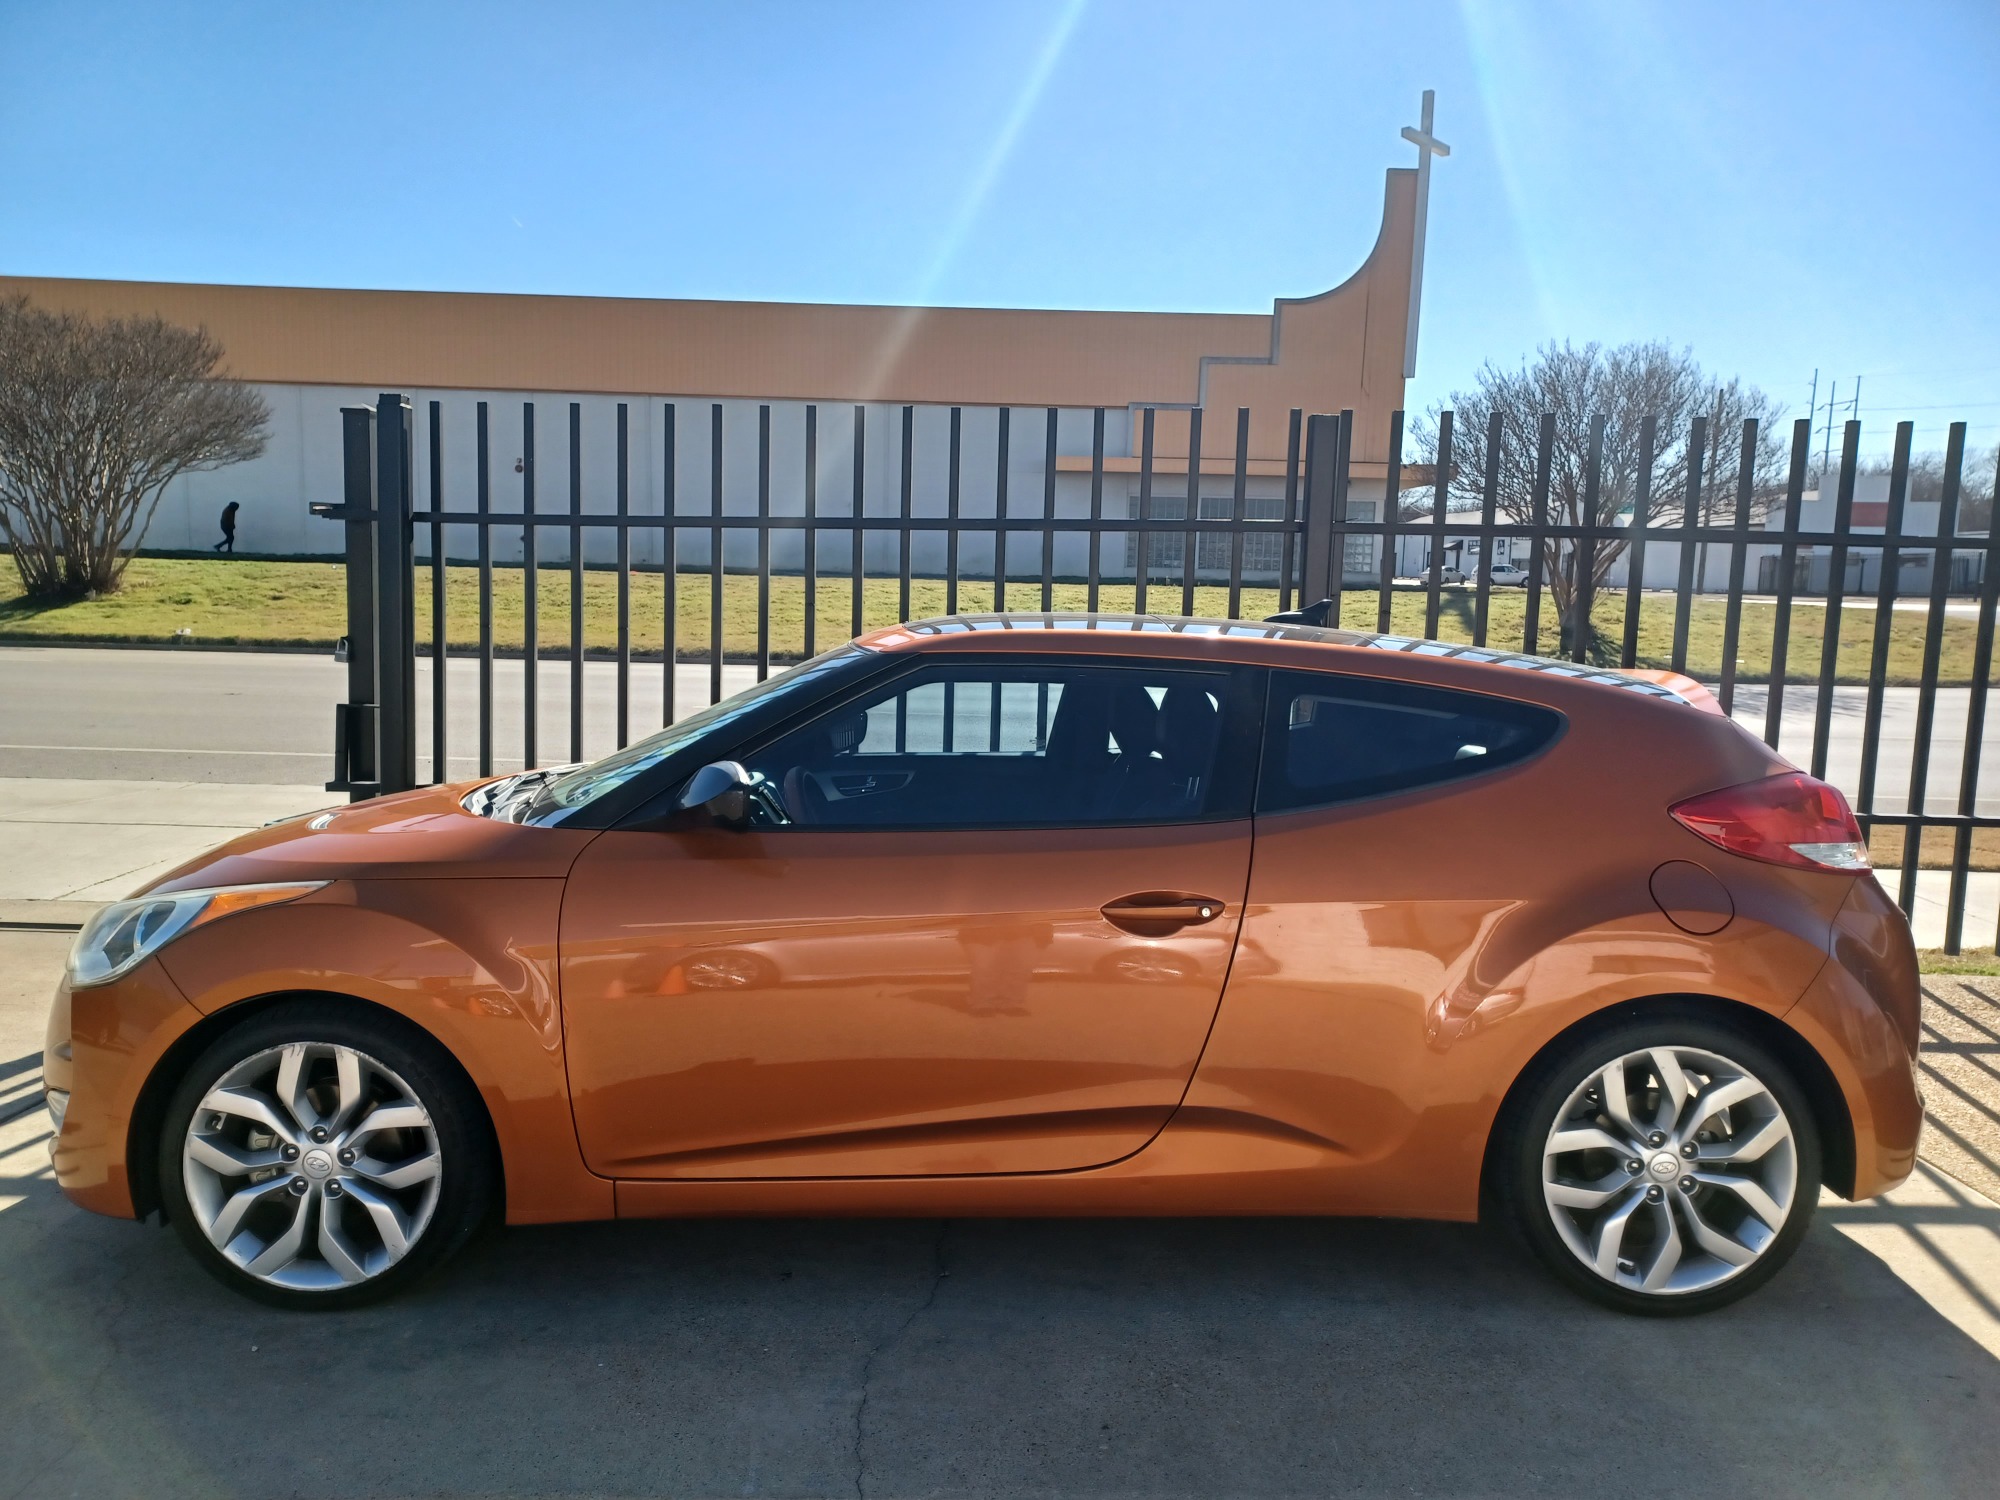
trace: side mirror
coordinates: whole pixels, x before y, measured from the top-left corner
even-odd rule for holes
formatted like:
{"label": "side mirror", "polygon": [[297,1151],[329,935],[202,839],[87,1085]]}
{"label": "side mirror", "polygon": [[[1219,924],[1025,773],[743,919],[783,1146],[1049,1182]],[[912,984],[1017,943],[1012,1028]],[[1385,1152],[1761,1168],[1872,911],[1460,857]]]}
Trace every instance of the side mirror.
{"label": "side mirror", "polygon": [[739,762],[719,761],[703,766],[689,779],[678,800],[677,806],[681,811],[704,811],[718,823],[739,828],[747,825],[750,816],[752,792],[749,774]]}

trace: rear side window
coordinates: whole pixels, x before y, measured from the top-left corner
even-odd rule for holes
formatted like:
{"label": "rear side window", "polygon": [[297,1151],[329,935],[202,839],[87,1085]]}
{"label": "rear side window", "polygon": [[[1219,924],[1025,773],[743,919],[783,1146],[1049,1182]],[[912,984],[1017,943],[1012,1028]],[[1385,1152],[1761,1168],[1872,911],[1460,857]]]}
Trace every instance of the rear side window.
{"label": "rear side window", "polygon": [[1374,678],[1345,677],[1326,673],[1277,672],[1272,675],[1264,763],[1256,802],[1260,813],[1314,807],[1467,778],[1520,762],[1552,741],[1562,727],[1562,717],[1552,710],[1511,700]]}

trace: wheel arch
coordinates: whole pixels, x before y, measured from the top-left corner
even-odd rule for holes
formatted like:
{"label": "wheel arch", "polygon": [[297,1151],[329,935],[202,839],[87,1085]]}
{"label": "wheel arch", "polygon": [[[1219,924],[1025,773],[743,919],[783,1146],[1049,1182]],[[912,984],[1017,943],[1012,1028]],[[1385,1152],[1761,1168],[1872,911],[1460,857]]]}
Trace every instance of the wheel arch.
{"label": "wheel arch", "polygon": [[1480,1194],[1482,1219],[1496,1209],[1500,1153],[1514,1119],[1536,1088],[1554,1056],[1585,1038],[1620,1025],[1678,1015],[1740,1027],[1789,1067],[1806,1096],[1820,1137],[1824,1185],[1847,1199],[1852,1197],[1855,1177],[1855,1131],[1848,1103],[1833,1072],[1816,1048],[1800,1032],[1765,1010],[1727,998],[1692,993],[1668,993],[1625,1001],[1585,1016],[1548,1039],[1515,1077],[1490,1125],[1482,1160]]}
{"label": "wheel arch", "polygon": [[161,1054],[138,1093],[127,1129],[126,1150],[127,1179],[135,1217],[142,1220],[164,1211],[157,1171],[160,1137],[169,1103],[187,1068],[211,1045],[232,1030],[286,1002],[311,1001],[344,1006],[391,1029],[415,1045],[428,1050],[455,1073],[478,1105],[478,1117],[494,1167],[494,1191],[498,1214],[505,1214],[507,1162],[488,1103],[463,1062],[443,1039],[402,1013],[373,1001],[333,990],[287,990],[245,999],[203,1016]]}

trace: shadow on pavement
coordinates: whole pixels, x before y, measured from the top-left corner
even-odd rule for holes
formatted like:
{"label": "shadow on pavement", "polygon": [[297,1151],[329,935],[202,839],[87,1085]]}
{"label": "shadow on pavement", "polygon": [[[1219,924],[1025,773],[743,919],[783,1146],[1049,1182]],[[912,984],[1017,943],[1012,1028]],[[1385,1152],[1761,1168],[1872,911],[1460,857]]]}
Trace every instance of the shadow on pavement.
{"label": "shadow on pavement", "polygon": [[1932,975],[1925,979],[1921,1060],[1927,1115],[1923,1152],[1990,1199],[2000,1200],[2000,1000],[1995,999],[1996,982]]}
{"label": "shadow on pavement", "polygon": [[46,1135],[22,1123],[0,1140],[1,1197],[27,1191],[0,1223],[0,1494],[984,1494],[1151,1495],[1651,1493],[1665,1475],[1699,1494],[1989,1494],[2000,1459],[2000,1364],[1933,1311],[1877,1258],[1823,1224],[1778,1282],[1735,1310],[1690,1322],[1629,1320],[1574,1300],[1479,1229],[1356,1221],[707,1221],[521,1229],[494,1235],[439,1280],[400,1302],[349,1314],[289,1316],[245,1302],[206,1279],[167,1232],[76,1212],[41,1174]]}

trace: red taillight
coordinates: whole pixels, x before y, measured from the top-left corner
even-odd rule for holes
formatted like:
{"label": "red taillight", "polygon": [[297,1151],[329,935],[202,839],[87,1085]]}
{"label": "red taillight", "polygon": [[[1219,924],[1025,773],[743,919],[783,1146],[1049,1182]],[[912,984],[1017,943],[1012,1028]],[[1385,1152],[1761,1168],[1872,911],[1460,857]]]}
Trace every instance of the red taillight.
{"label": "red taillight", "polygon": [[1809,870],[1857,873],[1870,869],[1865,840],[1846,799],[1837,788],[1802,773],[1791,772],[1704,794],[1675,804],[1669,811],[1678,822],[1717,847],[1752,859]]}

